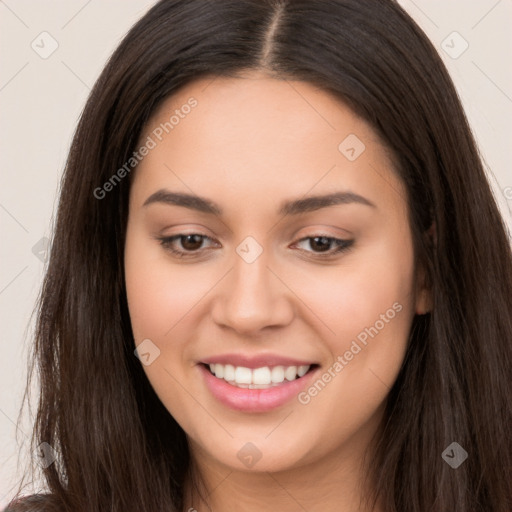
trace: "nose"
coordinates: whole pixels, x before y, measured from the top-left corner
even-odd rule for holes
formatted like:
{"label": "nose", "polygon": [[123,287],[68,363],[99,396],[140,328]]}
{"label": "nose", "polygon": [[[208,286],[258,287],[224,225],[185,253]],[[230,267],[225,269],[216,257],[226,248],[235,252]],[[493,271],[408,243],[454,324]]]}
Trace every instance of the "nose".
{"label": "nose", "polygon": [[254,261],[249,263],[237,255],[235,255],[233,268],[223,280],[220,287],[218,287],[212,310],[212,318],[217,325],[230,328],[240,334],[256,334],[265,328],[272,327],[281,327],[289,324],[293,320],[294,312],[291,292],[276,275],[276,271],[268,267],[268,259],[265,251]]}

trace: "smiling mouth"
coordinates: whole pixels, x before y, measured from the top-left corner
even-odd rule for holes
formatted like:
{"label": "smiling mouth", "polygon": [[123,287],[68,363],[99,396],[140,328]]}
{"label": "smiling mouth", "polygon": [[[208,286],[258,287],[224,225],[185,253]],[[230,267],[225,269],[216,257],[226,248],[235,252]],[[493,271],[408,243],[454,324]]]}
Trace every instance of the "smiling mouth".
{"label": "smiling mouth", "polygon": [[205,368],[215,377],[226,382],[236,388],[249,389],[266,389],[279,386],[299,379],[317,368],[317,364],[304,365],[298,366],[284,366],[280,365],[272,366],[264,366],[252,369],[242,366],[236,366],[229,364],[210,364],[202,363]]}

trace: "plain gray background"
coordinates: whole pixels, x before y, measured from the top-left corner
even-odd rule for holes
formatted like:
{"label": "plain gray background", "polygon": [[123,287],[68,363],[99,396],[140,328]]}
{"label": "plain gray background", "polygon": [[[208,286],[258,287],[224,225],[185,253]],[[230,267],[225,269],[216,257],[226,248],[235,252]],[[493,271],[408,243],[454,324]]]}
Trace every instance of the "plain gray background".
{"label": "plain gray background", "polygon": [[[76,122],[89,92],[107,58],[129,28],[155,2],[144,0],[45,0],[0,0],[0,85],[1,145],[0,209],[1,249],[0,291],[1,331],[0,386],[0,508],[5,506],[19,477],[17,458],[20,448],[22,462],[30,456],[27,443],[32,423],[26,416],[18,432],[21,448],[16,441],[16,424],[26,377],[26,362],[34,325],[28,322],[44,275],[46,239],[50,237],[51,221],[56,203],[59,182]],[[446,63],[459,92],[489,171],[489,177],[507,224],[511,226],[512,186],[511,158],[512,106],[511,34],[512,0],[401,0],[400,2],[428,35]]]}

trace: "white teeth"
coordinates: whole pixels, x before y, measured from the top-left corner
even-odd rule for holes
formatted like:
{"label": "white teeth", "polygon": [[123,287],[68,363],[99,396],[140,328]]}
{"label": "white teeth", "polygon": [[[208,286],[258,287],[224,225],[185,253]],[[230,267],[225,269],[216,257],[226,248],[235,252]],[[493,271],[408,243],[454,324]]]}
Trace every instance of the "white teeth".
{"label": "white teeth", "polygon": [[305,375],[309,369],[309,365],[302,365],[304,366],[299,366],[298,369],[297,374],[298,372],[299,377],[301,377]]}
{"label": "white teeth", "polygon": [[271,383],[271,370],[267,367],[258,368],[253,370],[252,375],[252,383],[256,385],[267,385]]}
{"label": "white teeth", "polygon": [[227,381],[234,381],[235,379],[235,368],[233,365],[227,364],[224,368],[224,379]]}
{"label": "white teeth", "polygon": [[252,373],[251,369],[244,367],[236,367],[235,372],[235,382],[239,384],[251,384],[252,382]]}
{"label": "white teeth", "polygon": [[286,380],[290,381],[295,380],[297,373],[297,367],[295,366],[289,366],[291,367],[287,367],[285,371],[285,376]]}
{"label": "white teeth", "polygon": [[279,383],[283,382],[285,377],[284,368],[283,366],[277,366],[272,369],[271,374],[271,379],[273,383]]}
{"label": "white teeth", "polygon": [[216,363],[209,365],[211,373],[233,385],[241,388],[260,389],[264,389],[281,384],[285,381],[292,381],[305,375],[310,368],[310,365],[294,366],[276,366],[272,368],[267,366],[253,369],[240,366],[236,367],[229,364],[224,365]]}
{"label": "white teeth", "polygon": [[221,378],[225,377],[224,376],[224,366],[220,364],[215,364],[215,373],[216,377]]}

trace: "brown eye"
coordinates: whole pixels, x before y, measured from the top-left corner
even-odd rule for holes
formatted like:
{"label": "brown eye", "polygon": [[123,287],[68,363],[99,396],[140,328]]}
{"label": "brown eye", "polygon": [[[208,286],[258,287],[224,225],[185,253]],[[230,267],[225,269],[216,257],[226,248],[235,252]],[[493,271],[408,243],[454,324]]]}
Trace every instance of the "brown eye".
{"label": "brown eye", "polygon": [[353,240],[344,240],[326,236],[313,236],[309,237],[305,237],[295,244],[303,251],[315,255],[328,257],[329,256],[337,254],[349,249],[355,241]]}
{"label": "brown eye", "polygon": [[157,238],[163,248],[175,256],[180,258],[197,257],[204,254],[205,250],[211,250],[214,246],[218,247],[220,245],[208,236],[197,233],[190,234],[179,234],[168,237]]}
{"label": "brown eye", "polygon": [[310,238],[310,246],[314,251],[321,252],[328,251],[330,248],[332,241],[332,239],[327,237],[314,237]]}
{"label": "brown eye", "polygon": [[203,236],[198,234],[191,234],[189,235],[184,235],[180,236],[181,246],[186,250],[191,251],[198,250],[201,246],[203,242]]}

